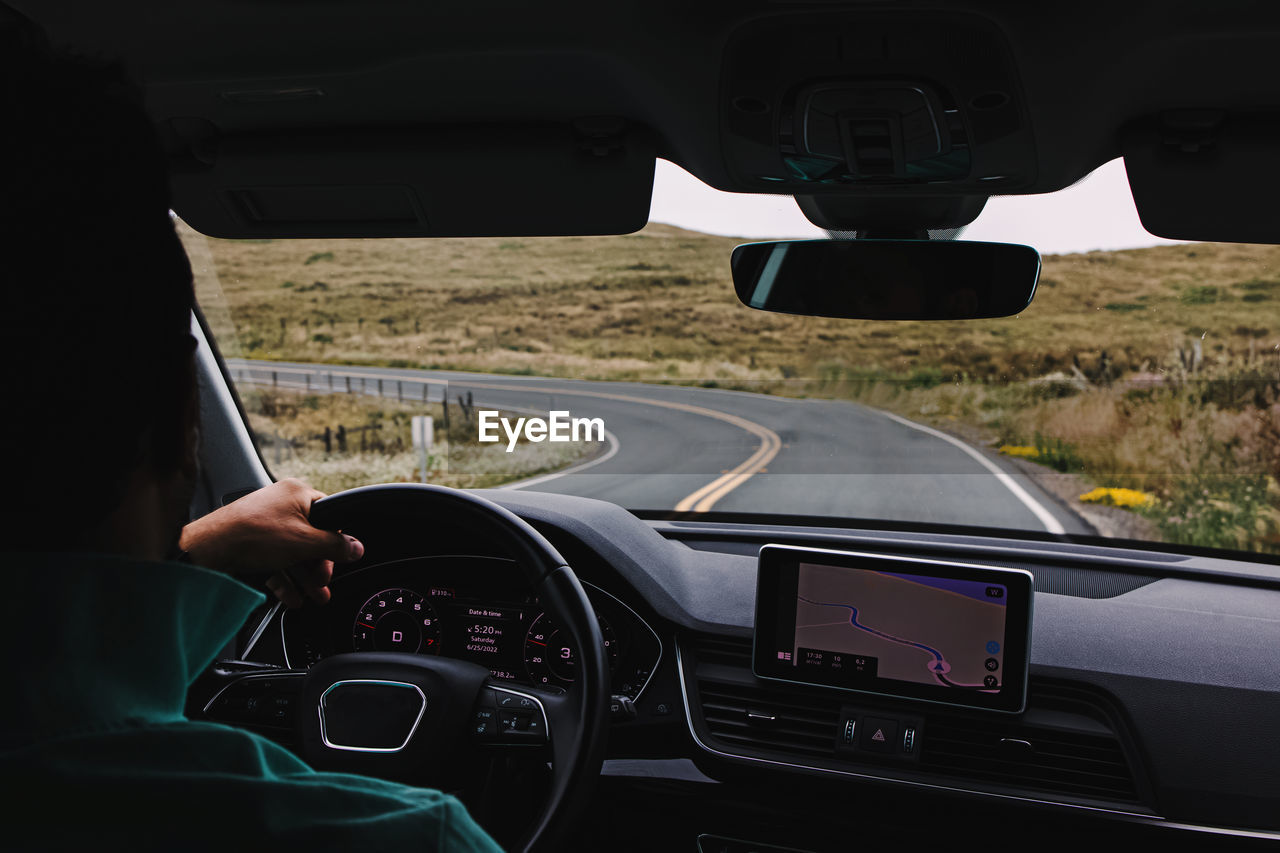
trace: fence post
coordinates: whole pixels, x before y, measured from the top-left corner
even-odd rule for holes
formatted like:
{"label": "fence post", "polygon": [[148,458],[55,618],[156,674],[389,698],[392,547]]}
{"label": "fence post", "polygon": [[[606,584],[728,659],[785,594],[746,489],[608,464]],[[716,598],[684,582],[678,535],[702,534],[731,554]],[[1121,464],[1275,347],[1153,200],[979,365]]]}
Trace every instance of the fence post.
{"label": "fence post", "polygon": [[339,424],[337,431],[337,439],[339,451],[342,453],[346,453],[347,449],[347,436],[345,426]]}
{"label": "fence post", "polygon": [[271,373],[272,385],[273,388],[277,387],[277,373],[274,369]]}
{"label": "fence post", "polygon": [[311,372],[307,370],[304,374],[305,380],[305,387],[308,392],[311,388]]}
{"label": "fence post", "polygon": [[446,392],[442,397],[443,420],[445,428],[446,437],[450,436],[450,424],[449,403]]}
{"label": "fence post", "polygon": [[398,379],[396,383],[397,391],[397,397],[398,401],[403,402],[403,398],[402,381]]}
{"label": "fence post", "polygon": [[350,374],[344,377],[345,381],[346,391],[348,394],[352,394],[351,379]]}
{"label": "fence post", "polygon": [[323,439],[326,455],[330,454],[332,450],[332,434],[330,426],[326,426],[323,435]]}
{"label": "fence post", "polygon": [[379,377],[377,380],[377,394],[379,397],[383,396],[383,380]]}

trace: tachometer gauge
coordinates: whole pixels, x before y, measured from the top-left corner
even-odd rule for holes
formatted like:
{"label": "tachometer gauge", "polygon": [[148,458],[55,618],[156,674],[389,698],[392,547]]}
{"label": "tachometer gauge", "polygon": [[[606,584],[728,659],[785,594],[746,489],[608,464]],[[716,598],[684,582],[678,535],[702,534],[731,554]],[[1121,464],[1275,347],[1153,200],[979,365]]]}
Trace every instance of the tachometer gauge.
{"label": "tachometer gauge", "polygon": [[357,615],[353,629],[353,646],[356,651],[391,651],[415,653],[438,654],[440,643],[440,629],[438,614],[422,595],[408,589],[394,588],[379,592],[362,605]]}
{"label": "tachometer gauge", "polygon": [[[525,643],[525,661],[529,676],[535,685],[555,686],[563,688],[568,686],[576,679],[577,655],[567,631],[561,631],[547,614],[543,613],[534,620],[527,633]],[[605,646],[607,664],[611,672],[616,668],[618,653],[614,634],[606,619],[597,616]]]}

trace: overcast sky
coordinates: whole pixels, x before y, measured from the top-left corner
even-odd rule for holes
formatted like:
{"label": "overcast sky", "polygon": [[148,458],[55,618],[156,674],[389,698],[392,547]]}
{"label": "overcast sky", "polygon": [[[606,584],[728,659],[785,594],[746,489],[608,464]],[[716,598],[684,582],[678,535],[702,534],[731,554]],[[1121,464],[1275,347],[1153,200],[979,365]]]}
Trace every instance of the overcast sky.
{"label": "overcast sky", "polygon": [[[1028,243],[1044,254],[1141,247],[1173,242],[1149,235],[1141,226],[1128,186],[1123,161],[1117,158],[1070,188],[1048,195],[996,197],[989,200],[981,216],[961,234],[961,239]],[[708,233],[753,238],[826,238],[826,234],[807,221],[791,197],[726,193],[710,188],[672,163],[658,160],[650,219]]]}

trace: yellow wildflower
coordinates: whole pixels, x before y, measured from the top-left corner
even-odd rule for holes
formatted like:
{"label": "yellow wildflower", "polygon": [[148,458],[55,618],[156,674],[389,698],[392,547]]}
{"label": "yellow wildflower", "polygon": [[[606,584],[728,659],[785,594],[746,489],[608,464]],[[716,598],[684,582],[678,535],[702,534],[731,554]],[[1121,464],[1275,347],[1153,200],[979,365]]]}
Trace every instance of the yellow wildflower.
{"label": "yellow wildflower", "polygon": [[1149,506],[1155,503],[1157,499],[1152,495],[1136,489],[1099,487],[1079,496],[1079,501],[1104,504],[1127,508]]}
{"label": "yellow wildflower", "polygon": [[1003,445],[999,449],[1000,453],[1007,455],[1025,458],[1035,458],[1039,456],[1039,451],[1036,447],[1028,446]]}

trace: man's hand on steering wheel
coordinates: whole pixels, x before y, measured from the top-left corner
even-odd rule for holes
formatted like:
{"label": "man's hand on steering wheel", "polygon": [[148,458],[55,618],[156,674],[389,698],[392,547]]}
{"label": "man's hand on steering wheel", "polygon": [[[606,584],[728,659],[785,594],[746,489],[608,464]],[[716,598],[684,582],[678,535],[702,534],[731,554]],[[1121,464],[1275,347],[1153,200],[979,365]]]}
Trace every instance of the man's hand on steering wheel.
{"label": "man's hand on steering wheel", "polygon": [[364,546],[353,536],[314,528],[309,520],[312,503],[326,495],[298,480],[286,479],[249,494],[187,525],[182,532],[178,545],[195,564],[232,574],[272,573],[266,584],[287,607],[300,607],[306,598],[322,604],[329,600],[329,586],[335,562],[351,562],[363,556]]}

